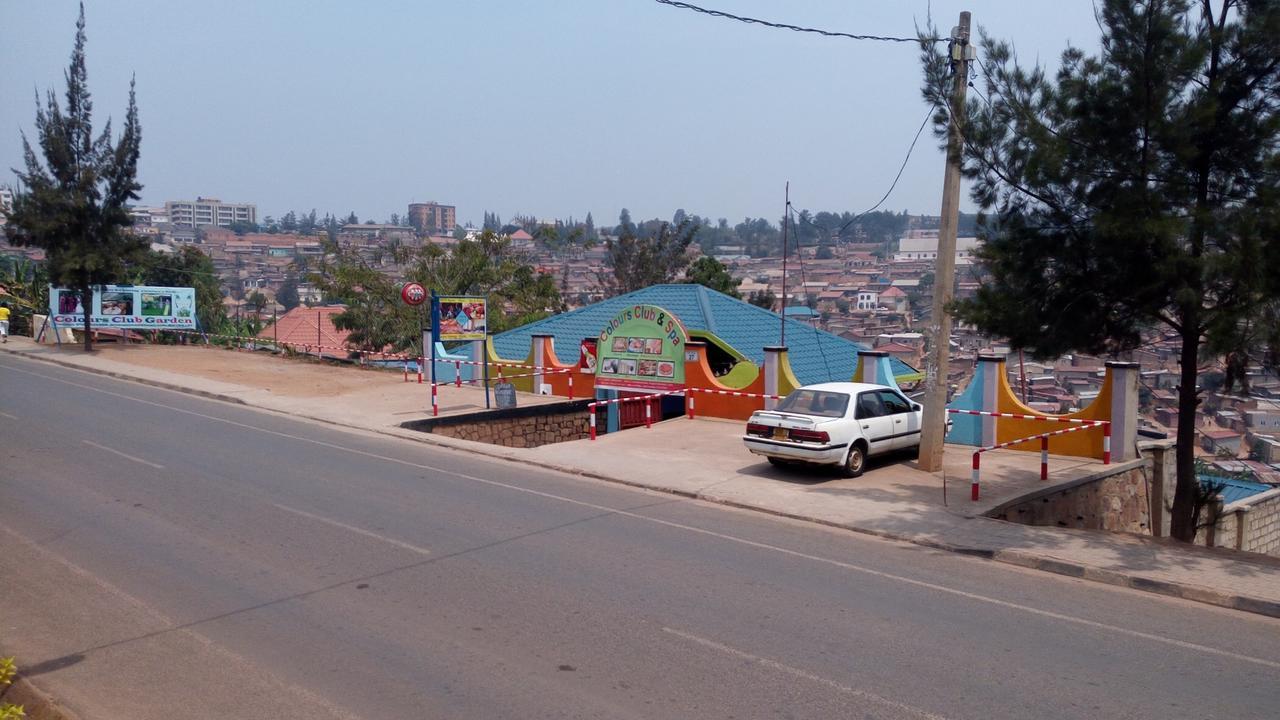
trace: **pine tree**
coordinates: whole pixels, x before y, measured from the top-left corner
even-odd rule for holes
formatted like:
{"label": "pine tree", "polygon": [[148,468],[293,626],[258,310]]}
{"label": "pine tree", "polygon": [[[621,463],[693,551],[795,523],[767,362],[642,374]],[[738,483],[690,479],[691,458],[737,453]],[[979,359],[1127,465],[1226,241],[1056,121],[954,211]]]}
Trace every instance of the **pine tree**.
{"label": "pine tree", "polygon": [[73,52],[66,76],[65,110],[52,91],[47,92],[42,108],[38,104],[35,125],[43,162],[23,132],[25,171],[15,171],[19,182],[5,230],[12,244],[43,248],[46,254],[51,283],[80,290],[84,311],[84,348],[92,351],[91,314],[94,287],[116,281],[130,261],[136,260],[148,247],[146,240],[128,232],[131,222],[127,202],[138,199],[141,186],[136,179],[141,134],[136,104],[135,83],[131,81],[127,113],[122,133],[113,146],[110,120],[96,139],[93,135],[91,98],[87,83],[84,7],[81,3]]}
{"label": "pine tree", "polygon": [[[1068,48],[1056,78],[1017,66],[1008,44],[983,37],[986,100],[971,100],[965,109],[963,166],[977,204],[992,214],[980,229],[986,241],[979,254],[991,276],[972,301],[958,304],[958,316],[1038,357],[1051,357],[1075,350],[1113,355],[1135,348],[1162,326],[1176,332],[1181,341],[1176,493],[1172,509],[1172,535],[1191,542],[1197,531],[1197,498],[1202,495],[1194,470],[1195,424],[1199,395],[1197,367],[1204,351],[1222,355],[1257,335],[1257,324],[1280,300],[1280,281],[1272,270],[1280,256],[1280,102],[1280,1],[1204,0],[1193,7],[1185,0],[1105,0],[1098,11],[1103,37],[1098,57]],[[946,109],[949,63],[930,46],[925,52],[926,100]],[[939,110],[940,131],[945,132],[946,110]]]}

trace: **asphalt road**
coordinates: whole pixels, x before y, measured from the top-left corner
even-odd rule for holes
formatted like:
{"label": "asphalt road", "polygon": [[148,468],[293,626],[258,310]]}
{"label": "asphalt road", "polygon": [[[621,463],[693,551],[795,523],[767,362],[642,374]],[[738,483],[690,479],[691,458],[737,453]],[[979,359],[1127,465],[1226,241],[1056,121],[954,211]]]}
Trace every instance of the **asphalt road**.
{"label": "asphalt road", "polygon": [[93,718],[334,717],[383,718],[881,718],[1276,717],[1280,683],[1280,622],[593,481],[385,437],[354,433],[0,354],[0,649],[18,653],[35,680]]}

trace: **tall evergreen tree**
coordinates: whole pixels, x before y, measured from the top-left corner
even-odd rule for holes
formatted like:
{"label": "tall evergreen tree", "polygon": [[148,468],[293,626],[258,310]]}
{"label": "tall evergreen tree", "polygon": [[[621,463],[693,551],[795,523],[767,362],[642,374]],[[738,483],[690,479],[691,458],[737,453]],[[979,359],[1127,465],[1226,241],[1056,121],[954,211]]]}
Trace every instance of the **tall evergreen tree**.
{"label": "tall evergreen tree", "polygon": [[128,264],[148,248],[147,241],[127,231],[132,222],[126,204],[139,198],[141,186],[136,179],[141,133],[136,105],[135,86],[131,80],[127,113],[121,136],[113,143],[110,120],[95,139],[92,126],[92,104],[87,82],[84,8],[81,4],[72,56],[66,77],[65,110],[52,91],[47,91],[42,108],[38,103],[35,126],[43,162],[23,133],[25,171],[16,171],[18,183],[5,231],[13,244],[43,248],[46,254],[50,279],[56,285],[78,289],[85,309],[84,344],[86,351],[92,350],[91,313],[94,287],[116,281]]}
{"label": "tall evergreen tree", "polygon": [[[1195,425],[1199,394],[1196,367],[1205,354],[1236,348],[1251,334],[1257,319],[1280,300],[1280,279],[1273,270],[1280,254],[1280,1],[1260,0],[1104,0],[1098,11],[1103,34],[1099,56],[1068,48],[1055,79],[1039,68],[1019,68],[1008,44],[983,38],[986,101],[971,101],[965,110],[963,167],[977,204],[991,213],[980,230],[987,241],[979,253],[991,276],[973,300],[958,304],[958,316],[1036,356],[1050,357],[1074,350],[1113,354],[1136,348],[1150,332],[1163,326],[1176,332],[1181,341],[1176,493],[1172,509],[1172,535],[1186,542],[1195,538],[1201,492],[1194,470]],[[924,53],[927,101],[947,109],[950,63],[929,44]],[[945,132],[946,109],[937,117],[940,136]]]}

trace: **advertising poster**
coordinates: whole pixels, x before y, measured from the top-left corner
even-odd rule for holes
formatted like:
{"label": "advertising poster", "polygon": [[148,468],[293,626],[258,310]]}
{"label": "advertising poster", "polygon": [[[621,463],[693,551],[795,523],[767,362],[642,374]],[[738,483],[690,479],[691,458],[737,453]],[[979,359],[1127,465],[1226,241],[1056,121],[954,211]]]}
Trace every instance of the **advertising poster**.
{"label": "advertising poster", "polygon": [[582,373],[591,374],[595,374],[597,367],[597,341],[593,338],[586,338],[581,341],[580,346],[580,355],[578,368]]}
{"label": "advertising poster", "polygon": [[[145,330],[196,329],[195,289],[191,288],[107,285],[95,289],[92,300],[93,307],[89,308],[92,328],[127,328]],[[84,322],[85,309],[81,292],[77,290],[49,287],[50,317],[59,326],[82,327]]]}
{"label": "advertising poster", "polygon": [[684,387],[684,350],[687,339],[687,332],[678,318],[662,308],[649,305],[636,305],[622,311],[610,321],[597,338],[597,372],[596,387],[609,389],[667,391]]}
{"label": "advertising poster", "polygon": [[481,297],[441,297],[437,300],[439,304],[439,320],[438,337],[439,341],[484,340],[487,335],[487,314],[486,299]]}

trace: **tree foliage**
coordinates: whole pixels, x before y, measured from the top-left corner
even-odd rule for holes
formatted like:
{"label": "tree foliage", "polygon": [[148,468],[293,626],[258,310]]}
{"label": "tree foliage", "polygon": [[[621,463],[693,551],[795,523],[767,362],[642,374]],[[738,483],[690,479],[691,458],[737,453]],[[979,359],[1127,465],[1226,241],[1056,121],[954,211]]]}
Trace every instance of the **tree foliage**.
{"label": "tree foliage", "polygon": [[225,313],[222,303],[221,284],[211,259],[197,247],[186,244],[172,253],[147,250],[141,257],[139,261],[128,273],[135,283],[168,287],[191,287],[195,290],[196,316],[202,331],[214,333],[219,332],[225,325]]}
{"label": "tree foliage", "polygon": [[[479,295],[489,298],[488,328],[492,333],[531,322],[563,309],[556,283],[550,275],[536,271],[524,255],[514,250],[508,239],[486,229],[476,241],[461,241],[449,251],[431,243],[420,248],[399,248],[395,261],[405,268],[405,279],[417,282],[441,295]],[[337,327],[351,331],[350,342],[359,349],[370,350],[394,349],[420,351],[421,310],[404,305],[399,296],[400,285],[352,250],[335,247],[311,276],[328,301],[346,304],[347,310],[333,318]]]}
{"label": "tree foliage", "polygon": [[654,285],[673,282],[691,261],[688,249],[699,228],[689,221],[674,226],[667,222],[655,221],[639,227],[633,223],[628,212],[623,209],[616,231],[617,237],[605,241],[605,262],[610,274],[599,277],[600,283],[611,296],[630,292]]}
{"label": "tree foliage", "polygon": [[[130,262],[146,249],[149,243],[127,231],[132,222],[126,204],[139,198],[141,187],[136,178],[141,136],[133,81],[131,85],[125,123],[119,138],[113,142],[110,120],[96,138],[92,126],[92,103],[87,81],[84,8],[81,4],[74,47],[66,76],[65,108],[52,91],[46,93],[43,106],[38,105],[35,124],[39,156],[23,132],[24,171],[16,171],[18,182],[6,230],[12,244],[44,248],[51,282],[80,290],[86,308],[91,307],[93,287],[115,281]],[[90,313],[85,313],[84,333],[85,350],[92,350]]]}
{"label": "tree foliage", "polygon": [[686,271],[685,276],[685,282],[702,285],[735,298],[741,299],[741,295],[737,289],[743,279],[733,277],[725,266],[714,258],[707,256],[702,256],[692,263]]}
{"label": "tree foliage", "polygon": [[[1075,350],[1113,354],[1137,348],[1147,330],[1164,325],[1181,337],[1177,474],[1172,529],[1176,538],[1192,540],[1196,527],[1193,455],[1197,395],[1196,368],[1204,350],[1214,353],[1241,348],[1280,296],[1280,276],[1270,271],[1280,257],[1280,114],[1280,1],[1205,0],[1193,6],[1185,0],[1104,0],[1098,10],[1103,36],[1098,56],[1068,48],[1056,77],[1039,67],[1021,68],[1008,44],[983,37],[986,101],[971,100],[960,119],[964,132],[963,168],[976,203],[987,212],[980,231],[986,242],[979,254],[991,276],[973,300],[956,305],[957,316],[1039,357]],[[925,50],[926,100],[941,109],[936,119],[941,136],[948,116],[949,61],[930,46]]]}

